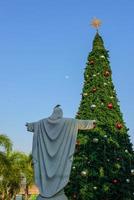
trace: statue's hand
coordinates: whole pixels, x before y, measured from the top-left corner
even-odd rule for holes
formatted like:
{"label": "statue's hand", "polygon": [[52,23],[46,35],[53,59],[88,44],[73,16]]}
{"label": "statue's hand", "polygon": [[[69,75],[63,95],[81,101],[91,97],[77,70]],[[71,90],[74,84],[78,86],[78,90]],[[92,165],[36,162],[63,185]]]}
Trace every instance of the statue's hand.
{"label": "statue's hand", "polygon": [[25,125],[27,128],[28,124],[27,121]]}

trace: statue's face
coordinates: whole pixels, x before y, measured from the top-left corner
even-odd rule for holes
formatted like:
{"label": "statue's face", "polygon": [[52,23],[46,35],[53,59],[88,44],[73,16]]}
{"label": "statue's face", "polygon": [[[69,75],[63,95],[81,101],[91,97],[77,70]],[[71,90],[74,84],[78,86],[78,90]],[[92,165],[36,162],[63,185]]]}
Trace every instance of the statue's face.
{"label": "statue's face", "polygon": [[57,107],[54,109],[54,115],[58,118],[62,118],[63,116],[63,112],[61,108]]}
{"label": "statue's face", "polygon": [[55,107],[52,114],[50,118],[55,120],[58,119],[62,118],[63,116],[63,112],[61,108],[59,107]]}

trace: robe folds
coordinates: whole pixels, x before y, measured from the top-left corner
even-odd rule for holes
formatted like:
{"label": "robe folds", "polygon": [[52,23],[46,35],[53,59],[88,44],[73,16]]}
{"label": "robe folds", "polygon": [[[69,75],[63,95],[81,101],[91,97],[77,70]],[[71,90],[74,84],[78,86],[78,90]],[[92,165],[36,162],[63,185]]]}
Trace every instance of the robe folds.
{"label": "robe folds", "polygon": [[38,121],[33,123],[27,123],[27,130],[33,132],[33,140],[32,153],[34,168],[35,182],[39,189],[41,197],[48,198],[52,197],[62,190],[68,184],[71,169],[75,147],[78,129],[84,130],[93,128],[95,120],[81,120],[69,118],[65,118],[61,117],[53,118],[49,117]]}

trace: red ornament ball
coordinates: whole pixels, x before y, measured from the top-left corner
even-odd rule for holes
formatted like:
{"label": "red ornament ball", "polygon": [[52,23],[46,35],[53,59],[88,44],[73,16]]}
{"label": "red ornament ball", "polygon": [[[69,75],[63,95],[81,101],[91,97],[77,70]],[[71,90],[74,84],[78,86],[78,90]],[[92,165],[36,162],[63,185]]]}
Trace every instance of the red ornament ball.
{"label": "red ornament ball", "polygon": [[105,77],[109,77],[110,75],[110,71],[106,70],[108,71],[105,71],[104,75]]}
{"label": "red ornament ball", "polygon": [[110,109],[114,108],[113,107],[113,104],[111,103],[109,103],[107,107]]}
{"label": "red ornament ball", "polygon": [[92,91],[93,92],[95,93],[97,90],[96,88],[93,88]]}
{"label": "red ornament ball", "polygon": [[122,129],[123,125],[121,123],[117,123],[116,126],[117,129]]}
{"label": "red ornament ball", "polygon": [[76,142],[76,145],[80,146],[78,145],[80,145],[80,141],[78,139]]}
{"label": "red ornament ball", "polygon": [[113,184],[117,184],[118,182],[118,180],[117,179],[113,179],[112,182]]}

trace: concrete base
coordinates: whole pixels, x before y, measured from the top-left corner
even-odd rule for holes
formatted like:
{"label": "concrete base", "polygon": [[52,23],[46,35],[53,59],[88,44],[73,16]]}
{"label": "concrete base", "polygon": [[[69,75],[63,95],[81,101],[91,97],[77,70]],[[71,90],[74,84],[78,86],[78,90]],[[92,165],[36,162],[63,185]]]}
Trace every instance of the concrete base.
{"label": "concrete base", "polygon": [[41,195],[38,196],[36,200],[68,200],[68,199],[65,194],[64,191],[65,190],[61,190],[61,191],[57,193],[57,194],[53,196],[48,198],[49,197],[44,197]]}

